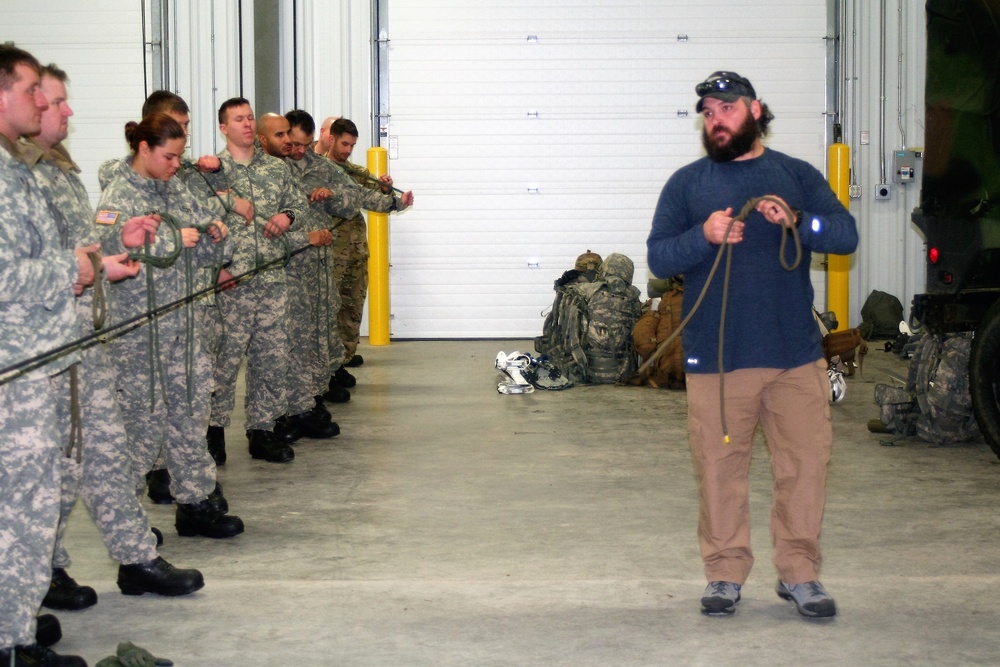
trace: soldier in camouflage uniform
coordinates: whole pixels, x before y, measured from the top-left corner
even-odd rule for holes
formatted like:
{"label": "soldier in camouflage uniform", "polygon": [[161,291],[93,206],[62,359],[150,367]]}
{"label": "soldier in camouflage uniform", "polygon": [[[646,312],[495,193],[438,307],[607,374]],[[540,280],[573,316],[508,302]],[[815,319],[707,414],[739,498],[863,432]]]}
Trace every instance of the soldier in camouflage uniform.
{"label": "soldier in camouflage uniform", "polygon": [[[148,518],[133,490],[134,481],[125,428],[115,394],[115,375],[103,344],[92,343],[82,349],[79,382],[82,466],[75,458],[63,457],[62,508],[53,561],[53,580],[43,605],[56,609],[80,609],[96,602],[96,593],[88,587],[79,587],[65,571],[71,561],[62,543],[67,519],[77,497],[81,495],[105,542],[111,557],[120,563],[119,586],[153,592],[167,592],[173,595],[186,594],[203,587],[202,575],[195,570],[177,570],[157,555],[156,539],[150,529]],[[67,101],[66,73],[52,64],[42,68],[41,88],[49,107],[42,115],[42,131],[29,141],[42,154],[33,171],[70,248],[91,245],[99,240],[88,195],[78,175],[79,170],[62,144],[68,133],[68,119],[73,113]],[[95,332],[94,289],[87,289],[76,300],[79,338],[90,336]],[[140,267],[125,254],[103,257],[104,274],[110,281],[135,277]],[[64,442],[70,442],[69,391],[60,393],[59,409]],[[155,229],[156,221],[146,217],[130,220],[126,225]]]}
{"label": "soldier in camouflage uniform", "polygon": [[[236,197],[229,191],[215,191],[203,174],[209,172],[217,172],[221,167],[221,160],[216,155],[205,155],[194,161],[182,158],[182,169],[175,175],[184,182],[199,201],[220,218],[231,212],[241,216],[249,223],[253,218],[253,206],[248,200]],[[221,346],[224,328],[213,291],[208,291],[195,301],[195,311],[202,330],[203,344],[213,365]],[[190,123],[190,110],[184,99],[171,91],[159,90],[149,94],[142,108],[143,117],[155,112],[162,112],[174,118],[188,134]],[[155,502],[168,503],[174,499],[169,491],[169,478],[162,455],[149,478],[149,495]],[[214,284],[225,285],[233,278],[224,267],[217,270],[213,268],[199,270],[196,292],[204,292]],[[101,167],[99,177],[102,191],[122,167],[127,167],[131,155],[122,159],[105,162]],[[226,462],[225,442],[208,438],[208,450],[218,466]]]}
{"label": "soldier in camouflage uniform", "polygon": [[35,643],[36,615],[51,579],[51,561],[59,515],[61,438],[59,431],[53,377],[79,361],[75,353],[61,354],[47,363],[7,373],[3,370],[74,342],[77,332],[73,293],[94,282],[94,269],[86,253],[97,250],[96,245],[70,251],[62,248],[59,231],[21,150],[18,137],[39,132],[41,113],[47,105],[39,86],[39,62],[28,53],[11,45],[0,45],[0,291],[4,295],[0,309],[0,534],[0,664],[22,664],[22,657],[40,664],[87,665],[76,656],[59,656]]}
{"label": "soldier in camouflage uniform", "polygon": [[[320,144],[317,151],[326,149],[325,155],[339,167],[335,172],[336,180],[330,180],[326,186],[332,196],[326,198],[330,203],[326,210],[335,217],[334,252],[334,274],[341,296],[341,307],[338,315],[340,336],[345,348],[345,365],[350,365],[360,341],[360,328],[368,284],[368,250],[366,222],[361,209],[379,212],[401,211],[413,204],[413,192],[400,195],[391,189],[392,179],[387,175],[376,180],[365,168],[347,162],[359,137],[357,127],[352,121],[342,118],[333,121],[326,136],[330,147]],[[345,386],[353,386],[354,380],[344,368],[339,368],[330,381]],[[350,198],[359,203],[349,209],[340,208],[339,204]]]}
{"label": "soldier in camouflage uniform", "polygon": [[[201,535],[214,538],[231,537],[244,531],[241,519],[226,514],[228,507],[217,486],[215,465],[207,450],[205,439],[212,382],[210,363],[202,346],[200,328],[196,322],[192,303],[159,314],[147,327],[131,327],[111,341],[117,364],[119,402],[126,417],[130,452],[137,477],[136,491],[142,492],[145,472],[151,469],[163,447],[171,474],[171,490],[177,500],[175,527],[180,535]],[[146,239],[140,254],[144,265],[140,277],[111,285],[112,309],[119,321],[134,318],[150,310],[188,297],[194,288],[196,269],[225,262],[227,228],[196,200],[181,180],[174,179],[187,138],[179,124],[167,115],[155,112],[138,123],[126,124],[126,137],[135,154],[129,169],[121,171],[102,193],[96,218],[105,248],[113,253],[137,247],[144,239],[129,238],[118,221],[131,215],[154,212],[163,218],[152,240]]]}
{"label": "soldier in camouflage uniform", "polygon": [[[285,235],[295,250],[311,245],[291,258],[286,268],[288,283],[288,330],[289,346],[286,390],[288,407],[284,420],[285,427],[296,437],[323,439],[333,437],[340,433],[339,425],[333,422],[321,396],[325,389],[329,364],[327,338],[319,336],[321,325],[328,322],[328,302],[319,297],[329,295],[329,283],[325,260],[332,238],[326,217],[307,206],[303,211],[298,230]],[[292,170],[294,162],[290,157],[293,145],[289,136],[290,124],[285,117],[268,112],[258,121],[260,147],[267,154],[286,161]],[[301,181],[295,178],[296,183],[301,187]]]}
{"label": "soldier in camouflage uniform", "polygon": [[272,462],[288,462],[294,458],[294,450],[288,445],[295,437],[283,428],[276,429],[276,421],[287,413],[287,279],[283,263],[293,247],[283,234],[303,215],[308,204],[294,183],[288,168],[283,162],[256,149],[256,121],[250,103],[242,98],[232,98],[221,105],[219,112],[220,129],[226,137],[227,147],[220,155],[222,166],[219,172],[206,175],[216,190],[225,190],[251,201],[256,215],[251,225],[227,215],[233,242],[233,261],[228,271],[239,280],[235,287],[218,293],[217,298],[225,326],[224,342],[216,361],[209,439],[223,439],[235,402],[236,380],[243,357],[247,357],[246,390],[246,428],[251,457]]}

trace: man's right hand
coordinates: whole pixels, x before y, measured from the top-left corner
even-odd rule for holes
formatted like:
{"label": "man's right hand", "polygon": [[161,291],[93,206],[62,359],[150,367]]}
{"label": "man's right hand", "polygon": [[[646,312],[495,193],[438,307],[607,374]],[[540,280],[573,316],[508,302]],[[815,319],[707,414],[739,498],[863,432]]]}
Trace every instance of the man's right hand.
{"label": "man's right hand", "polygon": [[332,244],[332,235],[330,231],[325,229],[323,230],[309,231],[308,236],[310,245],[315,246],[328,246]]}
{"label": "man's right hand", "polygon": [[[733,210],[731,206],[723,211],[714,211],[703,225],[703,235],[710,243],[718,245],[722,244],[724,240],[728,243],[733,244],[742,242],[745,223],[740,221],[733,223]],[[732,222],[732,228],[727,238],[726,232]]]}
{"label": "man's right hand", "polygon": [[101,257],[106,278],[111,282],[115,282],[138,275],[140,268],[140,263],[133,260],[128,260],[128,253]]}
{"label": "man's right hand", "polygon": [[88,246],[76,248],[74,251],[78,264],[78,277],[73,287],[74,294],[78,295],[82,294],[84,288],[93,284],[96,277],[95,268],[93,263],[89,255],[92,253],[100,253],[100,244],[93,244]]}
{"label": "man's right hand", "polygon": [[249,200],[234,196],[233,197],[233,202],[232,211],[243,218],[248,226],[253,220],[255,211],[253,205]]}
{"label": "man's right hand", "polygon": [[206,155],[199,158],[195,164],[198,170],[204,173],[213,173],[219,171],[221,168],[221,160],[216,155]]}

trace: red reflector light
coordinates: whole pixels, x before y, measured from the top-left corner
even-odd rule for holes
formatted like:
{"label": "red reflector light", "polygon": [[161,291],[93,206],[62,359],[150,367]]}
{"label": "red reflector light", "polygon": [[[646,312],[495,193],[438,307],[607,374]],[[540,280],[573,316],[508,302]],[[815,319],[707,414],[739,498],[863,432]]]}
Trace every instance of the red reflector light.
{"label": "red reflector light", "polygon": [[940,275],[940,279],[943,284],[947,285],[951,285],[954,281],[954,277],[952,273],[948,272],[942,272]]}
{"label": "red reflector light", "polygon": [[939,250],[935,247],[931,247],[928,251],[928,259],[931,264],[937,264],[939,259]]}

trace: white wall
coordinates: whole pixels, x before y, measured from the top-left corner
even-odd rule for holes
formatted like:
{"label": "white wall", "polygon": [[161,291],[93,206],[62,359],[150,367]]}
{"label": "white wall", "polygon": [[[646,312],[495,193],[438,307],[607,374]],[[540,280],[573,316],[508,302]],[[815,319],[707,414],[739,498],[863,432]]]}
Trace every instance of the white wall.
{"label": "white wall", "polygon": [[53,63],[66,71],[69,77],[69,103],[75,114],[70,120],[70,134],[66,144],[82,171],[82,177],[94,202],[98,198],[97,168],[105,160],[125,153],[124,126],[127,121],[138,118],[145,95],[144,88],[142,20],[140,3],[130,0],[105,0],[100,3],[84,3],[73,0],[47,0],[43,3],[31,0],[5,0],[0,10],[0,41],[10,41],[33,54],[44,64]]}
{"label": "white wall", "polygon": [[[0,8],[0,40],[13,40],[45,61],[59,64],[70,73],[71,102],[76,110],[68,146],[84,170],[84,178],[96,198],[96,168],[102,160],[124,153],[123,124],[137,116],[144,96],[139,4],[133,0],[104,0],[98,4],[66,0],[6,0]],[[863,239],[851,268],[851,324],[860,322],[860,306],[872,288],[896,294],[907,308],[912,294],[923,290],[923,242],[909,218],[918,201],[918,183],[894,187],[890,201],[874,201],[873,194],[879,175],[879,0],[845,0],[850,18],[843,39],[852,41],[851,27],[856,27],[856,40],[847,53],[857,57],[842,74],[851,78],[856,63],[857,116],[846,120],[851,132],[845,139],[855,150],[855,176],[864,194],[850,203]],[[306,108],[320,120],[327,115],[348,116],[358,123],[362,134],[356,154],[361,161],[371,133],[370,0],[279,0],[286,7],[295,2],[297,59],[299,67],[298,99],[283,97],[288,106]],[[167,0],[176,20],[172,26],[176,42],[171,49],[172,87],[191,103],[193,126],[190,151],[195,154],[217,151],[220,146],[214,114],[220,101],[239,93],[238,0]],[[907,147],[923,146],[924,5],[917,0],[886,0],[886,153],[903,144],[896,120],[902,108]],[[785,42],[787,56],[755,65],[748,75],[756,81],[794,65],[800,44],[786,17],[774,16],[767,3],[728,3],[690,3],[690,19],[708,21],[721,12],[775,24]],[[719,35],[710,53],[695,53],[713,68],[719,56],[743,64],[748,34],[728,33]],[[244,0],[243,94],[253,100],[251,0]],[[781,143],[794,113],[794,90],[768,90],[767,99],[783,98],[773,140]],[[643,27],[607,22],[608,36],[634,40]],[[419,195],[430,187],[415,169],[407,182]],[[903,50],[902,104],[897,104],[898,54]],[[442,2],[442,10],[456,11],[465,6],[484,6],[478,2]],[[582,144],[592,140],[589,136],[568,136],[564,141]],[[860,131],[870,132],[870,144],[860,145]],[[403,0],[396,0],[396,16],[402,14]],[[448,126],[441,127],[441,137],[451,139]],[[902,7],[903,30],[898,27]],[[595,97],[598,107],[607,101]],[[531,6],[545,8],[541,0]]]}
{"label": "white wall", "polygon": [[[845,138],[855,152],[856,179],[862,190],[862,197],[851,201],[851,212],[857,217],[861,240],[852,265],[850,302],[853,326],[860,322],[860,309],[869,293],[875,289],[891,293],[900,299],[907,315],[912,295],[923,291],[925,270],[923,241],[909,215],[919,203],[919,180],[905,185],[893,185],[890,200],[874,200],[875,186],[881,181],[880,138],[880,0],[845,0],[852,14],[848,28],[856,27],[857,67],[848,62],[846,78],[857,74],[858,112],[851,135]],[[885,35],[885,118],[886,171],[891,171],[891,150],[902,147],[903,140],[898,117],[902,112],[902,126],[908,148],[924,147],[924,96],[926,25],[924,4],[915,0],[884,0],[886,8]],[[860,135],[863,130],[870,133],[870,144],[861,146]],[[844,39],[850,50],[853,31],[849,30]],[[900,50],[902,54],[902,79],[899,75]],[[903,19],[902,32],[899,25],[900,15]],[[891,174],[887,173],[886,180],[891,182]]]}

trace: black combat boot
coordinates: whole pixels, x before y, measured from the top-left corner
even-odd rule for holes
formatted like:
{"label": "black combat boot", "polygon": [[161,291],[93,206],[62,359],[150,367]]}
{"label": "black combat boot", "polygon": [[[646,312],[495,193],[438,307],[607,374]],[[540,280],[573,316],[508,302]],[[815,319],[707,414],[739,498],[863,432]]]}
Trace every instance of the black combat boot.
{"label": "black combat boot", "polygon": [[315,407],[313,408],[313,412],[325,421],[332,421],[332,415],[326,407],[322,396],[319,395],[314,397],[315,403]]}
{"label": "black combat boot", "polygon": [[253,459],[262,459],[269,462],[283,463],[292,461],[295,456],[294,451],[291,447],[276,440],[272,431],[254,430],[247,433],[249,444],[249,453]]}
{"label": "black combat boot", "polygon": [[302,436],[315,439],[325,439],[334,437],[340,434],[340,429],[336,422],[323,420],[311,410],[303,413],[287,417],[287,422],[301,434]]}
{"label": "black combat boot", "polygon": [[344,366],[349,367],[359,367],[363,365],[364,361],[363,357],[359,354],[354,354],[352,358],[345,363]]}
{"label": "black combat boot", "polygon": [[335,383],[331,382],[328,387],[328,390],[322,394],[322,398],[326,401],[332,403],[345,403],[350,401],[351,395],[347,389]]}
{"label": "black combat boot", "polygon": [[97,603],[97,595],[95,590],[88,586],[80,586],[63,568],[53,568],[50,587],[42,603],[46,607],[51,609],[76,611],[90,607]]}
{"label": "black combat boot", "polygon": [[214,508],[224,514],[228,512],[229,508],[228,501],[224,496],[221,484],[217,482],[213,491],[208,497],[209,502],[213,505]]}
{"label": "black combat boot", "polygon": [[141,564],[119,565],[117,584],[124,595],[141,595],[145,593],[153,593],[165,596],[177,596],[190,594],[204,587],[203,577],[200,571],[193,569],[178,569],[161,557],[157,557],[155,560]]}
{"label": "black combat boot", "polygon": [[227,515],[216,508],[210,500],[206,499],[197,503],[185,504],[178,503],[175,520],[175,526],[180,536],[203,536],[213,538],[226,538],[235,536],[244,532],[244,525],[240,517]]}
{"label": "black combat boot", "polygon": [[28,646],[17,646],[12,648],[0,649],[0,665],[15,667],[87,667],[87,663],[83,658],[73,655],[59,655],[47,647],[36,644]]}
{"label": "black combat boot", "polygon": [[170,504],[175,500],[170,492],[170,477],[167,468],[150,470],[146,475],[147,483],[147,495],[155,504]]}
{"label": "black combat boot", "polygon": [[287,417],[283,415],[275,420],[273,431],[273,436],[276,441],[290,446],[304,435],[297,429],[295,425],[290,422]]}
{"label": "black combat boot", "polygon": [[218,426],[209,426],[207,430],[207,444],[208,450],[215,462],[217,466],[225,465],[227,458],[225,440],[225,432],[224,427]]}
{"label": "black combat boot", "polygon": [[44,647],[49,647],[57,643],[62,637],[61,625],[57,618],[51,614],[41,614],[37,616],[35,638],[37,643]]}
{"label": "black combat boot", "polygon": [[342,387],[350,389],[356,386],[356,378],[342,366],[340,366],[331,378],[331,383],[336,383]]}

